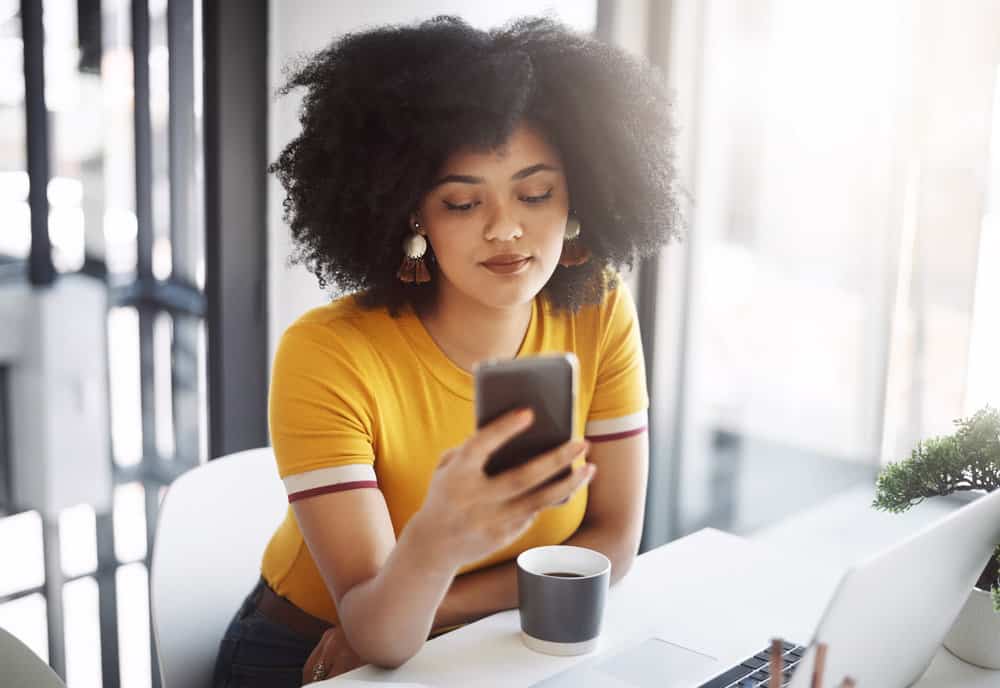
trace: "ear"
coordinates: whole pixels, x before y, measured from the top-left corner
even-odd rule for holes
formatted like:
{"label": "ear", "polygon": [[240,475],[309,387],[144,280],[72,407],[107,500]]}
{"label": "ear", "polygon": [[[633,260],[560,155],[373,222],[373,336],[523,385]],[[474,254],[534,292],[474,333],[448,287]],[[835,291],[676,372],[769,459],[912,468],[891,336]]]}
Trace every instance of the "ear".
{"label": "ear", "polygon": [[409,227],[414,231],[422,236],[426,236],[426,231],[420,218],[418,213],[411,213],[409,219]]}

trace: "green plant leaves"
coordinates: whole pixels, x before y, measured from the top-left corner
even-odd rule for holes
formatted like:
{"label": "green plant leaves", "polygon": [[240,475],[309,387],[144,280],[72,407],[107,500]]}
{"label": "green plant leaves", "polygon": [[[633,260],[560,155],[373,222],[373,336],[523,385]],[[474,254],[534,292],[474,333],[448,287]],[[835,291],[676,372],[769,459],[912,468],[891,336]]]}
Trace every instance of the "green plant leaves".
{"label": "green plant leaves", "polygon": [[[969,418],[955,421],[958,430],[952,435],[932,438],[919,443],[907,460],[888,464],[881,472],[876,483],[876,495],[871,506],[877,509],[899,514],[929,497],[946,495],[957,491],[978,490],[991,491],[1000,487],[1000,411],[987,406]],[[995,600],[1000,604],[1000,591]]]}

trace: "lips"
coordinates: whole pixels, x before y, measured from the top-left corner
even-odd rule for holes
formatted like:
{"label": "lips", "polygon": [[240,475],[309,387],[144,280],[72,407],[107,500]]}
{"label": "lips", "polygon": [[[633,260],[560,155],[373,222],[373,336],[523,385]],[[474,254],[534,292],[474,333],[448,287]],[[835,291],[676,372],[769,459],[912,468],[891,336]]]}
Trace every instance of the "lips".
{"label": "lips", "polygon": [[489,260],[483,262],[483,264],[489,267],[497,267],[512,266],[528,260],[530,256],[519,254],[501,254],[490,258]]}
{"label": "lips", "polygon": [[495,256],[481,264],[485,269],[496,275],[514,276],[525,272],[532,259],[531,256],[527,256],[520,254],[505,254]]}

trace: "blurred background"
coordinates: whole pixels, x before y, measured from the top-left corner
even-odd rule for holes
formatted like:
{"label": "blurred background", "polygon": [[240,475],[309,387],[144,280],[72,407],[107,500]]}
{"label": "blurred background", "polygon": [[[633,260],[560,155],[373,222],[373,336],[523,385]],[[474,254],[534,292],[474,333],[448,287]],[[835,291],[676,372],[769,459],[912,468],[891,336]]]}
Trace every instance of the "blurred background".
{"label": "blurred background", "polygon": [[303,267],[288,268],[289,236],[281,220],[282,189],[264,168],[296,131],[299,94],[274,99],[286,63],[349,30],[449,13],[488,29],[520,15],[547,13],[660,66],[673,91],[688,235],[628,275],[640,312],[651,395],[651,472],[644,550],[708,526],[748,535],[764,532],[854,490],[868,499],[880,466],[906,457],[919,438],[951,432],[953,421],[1000,397],[1000,0],[808,0],[509,0],[503,3],[391,0],[361,5],[343,0],[0,0],[0,621],[76,687],[160,686],[149,620],[148,565],[159,502],[170,481],[205,460],[268,443],[265,412],[269,361],[279,334],[300,312],[329,299]]}

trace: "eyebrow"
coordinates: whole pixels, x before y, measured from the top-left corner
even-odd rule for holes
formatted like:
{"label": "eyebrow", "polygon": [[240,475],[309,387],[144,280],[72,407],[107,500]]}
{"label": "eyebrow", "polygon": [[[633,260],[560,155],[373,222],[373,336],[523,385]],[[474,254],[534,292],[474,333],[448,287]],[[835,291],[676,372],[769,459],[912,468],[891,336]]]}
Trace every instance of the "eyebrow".
{"label": "eyebrow", "polygon": [[[433,186],[436,187],[446,183],[454,182],[472,184],[480,184],[485,183],[485,179],[481,177],[452,174],[439,179]],[[520,180],[541,171],[558,171],[558,169],[544,163],[539,163],[523,169],[515,173],[511,177],[512,181]]]}

